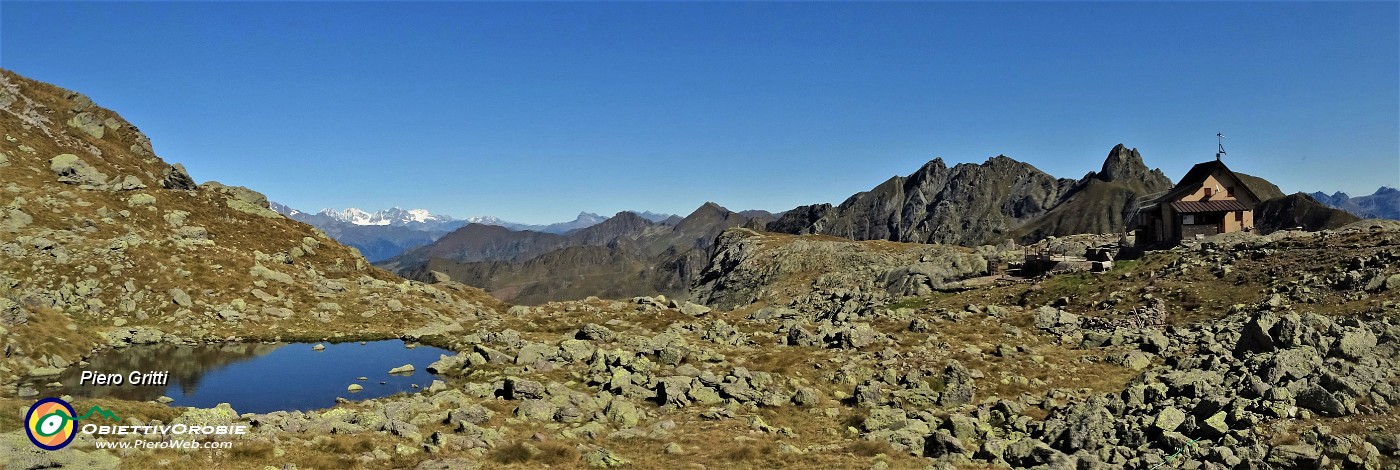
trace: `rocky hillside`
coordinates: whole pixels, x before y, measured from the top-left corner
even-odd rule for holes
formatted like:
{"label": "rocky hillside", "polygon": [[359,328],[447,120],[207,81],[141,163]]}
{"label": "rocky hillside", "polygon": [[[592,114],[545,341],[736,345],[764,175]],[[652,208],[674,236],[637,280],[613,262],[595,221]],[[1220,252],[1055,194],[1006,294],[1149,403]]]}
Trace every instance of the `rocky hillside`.
{"label": "rocky hillside", "polygon": [[1307,194],[1299,192],[1292,195],[1267,200],[1255,208],[1256,228],[1265,234],[1279,230],[1298,229],[1312,231],[1338,228],[1359,220],[1356,216],[1342,210],[1328,207]]}
{"label": "rocky hillside", "polygon": [[1330,207],[1344,210],[1360,217],[1400,220],[1400,190],[1383,186],[1374,193],[1366,196],[1352,197],[1343,192],[1336,192],[1330,196],[1320,192],[1314,192],[1309,195]]}
{"label": "rocky hillside", "polygon": [[[1394,468],[1400,461],[1400,374],[1400,225],[1363,222],[1332,231],[1224,235],[1122,264],[1113,274],[1056,276],[1036,283],[989,285],[901,298],[856,299],[861,306],[833,316],[824,304],[801,302],[778,308],[766,302],[822,289],[812,275],[844,276],[842,282],[879,291],[878,272],[857,262],[900,264],[931,257],[970,255],[965,249],[910,245],[728,230],[714,262],[744,274],[710,286],[763,286],[773,295],[724,297],[738,309],[712,309],[659,296],[556,302],[463,321],[464,331],[424,337],[458,352],[430,366],[446,378],[420,394],[346,403],[327,410],[240,415],[229,409],[174,411],[160,405],[121,403],[128,420],[251,424],[237,451],[220,454],[218,464],[242,468],[294,464],[301,468],[385,467],[404,468],[651,468],[696,466],[735,468],[817,467],[822,468]],[[88,466],[115,465],[115,456],[82,448],[46,454],[0,438],[0,446],[25,467],[80,462]],[[146,469],[170,458],[159,450],[135,450],[122,454],[122,465]],[[213,457],[172,463],[178,468],[215,464]],[[787,262],[787,257],[810,269],[765,267]]]}
{"label": "rocky hillside", "polygon": [[956,281],[985,274],[988,266],[987,260],[970,249],[956,246],[878,242],[861,242],[825,236],[776,234],[738,228],[728,230],[719,236],[714,256],[697,279],[691,298],[714,307],[727,310],[752,305],[771,307],[768,311],[805,312],[821,317],[842,318],[860,314],[859,309],[912,295],[927,295]]}
{"label": "rocky hillside", "polygon": [[[167,163],[155,155],[150,141],[132,124],[80,94],[0,70],[0,253],[0,333],[6,353],[0,365],[0,383],[15,384],[14,377],[31,371],[66,367],[96,348],[137,342],[370,336],[395,337],[424,327],[443,328],[476,315],[493,312],[494,301],[477,290],[458,286],[430,286],[401,279],[369,265],[356,251],[341,245],[319,231],[271,211],[265,197],[250,189],[210,182],[199,184],[180,165]],[[17,393],[12,384],[0,393]]]}
{"label": "rocky hillside", "polygon": [[1118,145],[1111,151],[1100,172],[1092,172],[1079,181],[1057,179],[1032,166],[1001,155],[981,164],[959,164],[950,169],[941,159],[935,159],[908,177],[894,177],[869,191],[856,194],[839,205],[822,204],[795,208],[766,227],[770,231],[799,234],[823,234],[858,240],[883,240],[907,242],[957,244],[971,246],[1014,238],[1031,241],[1046,236],[1101,232],[1120,228],[1126,208],[1134,197],[1171,188],[1171,182],[1158,170],[1148,170],[1137,151]]}
{"label": "rocky hillside", "polygon": [[498,227],[469,225],[451,233],[434,243],[387,261],[381,265],[408,278],[429,281],[445,278],[484,289],[503,301],[526,304],[598,296],[617,298],[660,293],[664,295],[684,297],[693,281],[710,258],[716,236],[726,228],[766,224],[773,216],[765,212],[737,213],[712,203],[706,203],[684,218],[657,223],[632,212],[622,212],[597,225],[561,235],[527,231],[513,231]]}

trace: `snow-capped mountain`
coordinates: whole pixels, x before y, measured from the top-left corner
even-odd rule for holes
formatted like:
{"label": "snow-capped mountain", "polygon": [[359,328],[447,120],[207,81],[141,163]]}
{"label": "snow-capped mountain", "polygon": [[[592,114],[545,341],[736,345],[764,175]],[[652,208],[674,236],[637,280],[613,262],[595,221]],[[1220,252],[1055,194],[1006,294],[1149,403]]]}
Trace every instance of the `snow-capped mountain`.
{"label": "snow-capped mountain", "polygon": [[295,216],[297,216],[305,213],[297,210],[276,202],[270,201],[270,209],[283,215],[289,218],[297,219]]}
{"label": "snow-capped mountain", "polygon": [[405,209],[397,207],[391,208],[370,213],[357,208],[349,208],[341,210],[333,209],[325,209],[317,214],[341,222],[355,225],[400,226],[405,226],[413,224],[424,224],[431,225],[454,221],[452,217],[435,215],[426,210],[420,209]]}
{"label": "snow-capped mountain", "polygon": [[[461,219],[435,214],[423,209],[405,209],[397,207],[373,212],[368,212],[359,208],[325,209],[314,214],[300,211],[276,202],[269,202],[273,210],[289,218],[313,225],[339,241],[358,249],[371,261],[380,261],[397,255],[408,249],[428,244],[446,234],[469,224],[495,225],[518,231],[527,230],[559,234],[592,226],[605,221],[608,217],[582,211],[574,220],[544,225],[513,223],[494,216],[477,216]],[[644,213],[653,217],[670,216],[666,214]]]}

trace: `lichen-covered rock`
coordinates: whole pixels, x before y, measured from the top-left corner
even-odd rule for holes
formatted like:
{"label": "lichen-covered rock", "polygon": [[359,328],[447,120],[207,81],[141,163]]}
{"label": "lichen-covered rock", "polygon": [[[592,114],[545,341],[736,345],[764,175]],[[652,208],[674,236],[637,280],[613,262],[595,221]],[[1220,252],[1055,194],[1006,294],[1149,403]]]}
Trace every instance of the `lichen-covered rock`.
{"label": "lichen-covered rock", "polygon": [[975,389],[971,373],[959,361],[952,361],[944,370],[942,376],[944,387],[939,399],[939,404],[946,406],[956,406],[972,402]]}
{"label": "lichen-covered rock", "polygon": [[75,115],[67,121],[67,124],[90,135],[95,138],[100,139],[104,137],[105,133],[105,127],[99,117],[95,114],[91,112],[82,112]]}
{"label": "lichen-covered rock", "polygon": [[281,218],[281,215],[270,209],[270,204],[263,194],[241,186],[230,186],[214,181],[210,181],[198,186],[200,190],[220,194],[227,198],[225,202],[230,209],[259,216],[271,218]]}
{"label": "lichen-covered rock", "polygon": [[183,307],[189,307],[193,306],[193,302],[190,296],[183,290],[179,288],[173,288],[168,291],[174,304]]}
{"label": "lichen-covered rock", "polygon": [[1373,352],[1373,348],[1377,345],[1377,339],[1376,335],[1367,329],[1351,328],[1344,332],[1338,342],[1334,350],[1338,355],[1351,360],[1356,361]]}
{"label": "lichen-covered rock", "polygon": [[604,326],[590,323],[580,328],[576,334],[576,338],[582,340],[607,341],[611,341],[615,336],[613,332]]}
{"label": "lichen-covered rock", "polygon": [[172,420],[171,424],[184,424],[190,426],[226,426],[238,420],[238,415],[228,403],[221,403],[212,408],[191,408],[184,413]]}
{"label": "lichen-covered rock", "polygon": [[630,462],[606,448],[600,448],[586,454],[584,458],[585,462],[591,467],[610,468],[626,465]]}
{"label": "lichen-covered rock", "polygon": [[533,421],[545,422],[546,421],[552,421],[558,409],[557,405],[546,400],[533,399],[522,400],[514,412],[518,416]]}
{"label": "lichen-covered rock", "polygon": [[100,186],[105,184],[109,177],[105,174],[95,169],[75,154],[60,154],[50,160],[50,168],[58,177],[58,182],[81,185]]}
{"label": "lichen-covered rock", "polygon": [[1315,447],[1305,444],[1278,445],[1269,452],[1266,462],[1279,468],[1316,468],[1322,458]]}
{"label": "lichen-covered rock", "polygon": [[1165,432],[1173,431],[1184,422],[1186,417],[1185,413],[1174,407],[1169,406],[1161,409],[1153,422],[1153,427]]}
{"label": "lichen-covered rock", "polygon": [[9,432],[0,435],[0,451],[7,468],[27,469],[76,468],[100,470],[113,470],[121,467],[121,459],[114,453],[95,450],[82,450],[77,446],[70,446],[59,451],[48,451],[37,447],[21,432]]}

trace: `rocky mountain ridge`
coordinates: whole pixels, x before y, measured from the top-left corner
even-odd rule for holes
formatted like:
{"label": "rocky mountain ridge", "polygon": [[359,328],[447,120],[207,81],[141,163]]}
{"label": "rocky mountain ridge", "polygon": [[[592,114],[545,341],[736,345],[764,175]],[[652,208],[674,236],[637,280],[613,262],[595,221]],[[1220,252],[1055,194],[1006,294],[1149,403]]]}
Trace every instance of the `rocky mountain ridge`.
{"label": "rocky mountain ridge", "polygon": [[1338,191],[1329,196],[1321,191],[1308,194],[1313,198],[1330,207],[1344,210],[1359,217],[1368,218],[1377,218],[1395,220],[1400,220],[1400,190],[1393,188],[1382,186],[1374,193],[1366,196],[1352,197],[1346,193]]}
{"label": "rocky mountain ridge", "polygon": [[938,157],[907,177],[896,176],[869,191],[855,194],[839,205],[821,204],[797,207],[765,228],[782,233],[831,235],[849,239],[974,245],[997,242],[1011,238],[1031,241],[1045,236],[1100,232],[1121,227],[1126,205],[1135,197],[1170,189],[1172,183],[1158,170],[1148,170],[1137,151],[1118,144],[1110,152],[1099,172],[1092,172],[1079,180],[1056,178],[1028,164],[1000,155],[980,164],[959,164],[950,168]]}
{"label": "rocky mountain ridge", "polygon": [[473,224],[452,232],[430,245],[409,251],[398,257],[386,261],[381,265],[408,278],[430,281],[443,276],[470,285],[482,287],[503,300],[527,304],[597,295],[625,297],[657,292],[673,296],[684,296],[694,278],[709,259],[716,235],[726,228],[767,223],[766,212],[753,213],[757,218],[734,212],[712,203],[706,203],[684,218],[657,223],[632,212],[623,211],[599,224],[562,235],[528,231],[515,231]]}

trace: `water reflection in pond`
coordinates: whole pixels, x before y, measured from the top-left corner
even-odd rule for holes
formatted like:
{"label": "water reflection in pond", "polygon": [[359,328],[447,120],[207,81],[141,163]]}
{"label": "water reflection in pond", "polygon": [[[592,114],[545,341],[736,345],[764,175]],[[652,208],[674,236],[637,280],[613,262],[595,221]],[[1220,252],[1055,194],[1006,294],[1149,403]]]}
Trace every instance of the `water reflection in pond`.
{"label": "water reflection in pond", "polygon": [[[111,397],[132,400],[153,400],[163,395],[174,399],[173,406],[211,407],[226,401],[238,412],[268,412],[278,410],[307,410],[333,406],[337,397],[359,400],[415,391],[430,384],[436,377],[426,372],[427,366],[449,351],[425,346],[407,348],[403,342],[390,340],[364,343],[324,343],[325,350],[315,351],[312,343],[271,344],[243,343],[192,346],[174,345],[144,345],[106,351],[88,359],[87,367],[69,367],[60,376],[31,378],[34,387],[50,397],[68,394],[80,397]],[[124,381],[132,371],[170,371],[167,386],[103,386],[79,383],[83,370],[101,374],[120,374]],[[408,374],[388,374],[389,369],[411,363],[416,370]],[[353,393],[346,391],[349,384],[360,384],[364,390]],[[64,385],[60,388],[50,388],[45,385],[57,381]]]}

